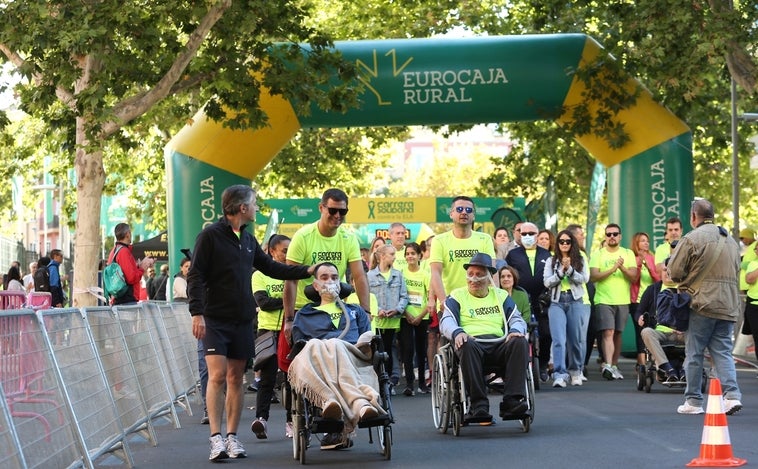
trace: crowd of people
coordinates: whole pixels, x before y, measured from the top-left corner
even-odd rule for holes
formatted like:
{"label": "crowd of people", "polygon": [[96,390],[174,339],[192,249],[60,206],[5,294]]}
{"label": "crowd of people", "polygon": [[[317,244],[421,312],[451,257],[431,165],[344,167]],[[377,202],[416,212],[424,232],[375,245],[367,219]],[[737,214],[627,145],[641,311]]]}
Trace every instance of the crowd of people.
{"label": "crowd of people", "polygon": [[[350,432],[361,420],[383,414],[375,385],[359,364],[366,333],[380,336],[386,353],[392,393],[409,397],[430,392],[434,358],[442,337],[455,348],[471,404],[466,419],[481,421],[491,419],[482,366],[489,365],[501,370],[503,397],[499,415],[505,419],[519,415],[528,407],[522,383],[529,358],[527,333],[538,335],[539,380],[557,389],[582,385],[596,344],[601,377],[610,381],[625,379],[619,366],[623,331],[630,317],[635,328],[637,367],[645,366],[646,350],[652,356],[661,382],[683,384],[685,401],[676,411],[685,414],[703,413],[702,385],[704,352],[707,348],[724,390],[724,410],[731,415],[742,407],[732,354],[732,336],[740,311],[739,290],[748,293],[742,332],[758,339],[758,242],[752,229],[740,232],[745,254],[723,228],[714,224],[713,205],[701,198],[692,203],[689,233],[676,216],[666,222],[666,241],[653,249],[649,233],[632,233],[629,249],[622,246],[623,228],[615,222],[604,226],[602,247],[587,254],[583,227],[573,224],[555,232],[525,221],[496,229],[493,235],[474,230],[476,207],[471,197],[454,196],[449,211],[452,228],[416,244],[403,223],[391,223],[387,239],[378,237],[362,249],[356,236],[343,226],[349,211],[347,194],[337,188],[325,191],[319,203],[319,220],[301,228],[291,237],[273,234],[263,248],[247,229],[257,211],[255,191],[245,184],[228,187],[222,195],[223,218],[201,231],[191,254],[181,261],[180,270],[172,280],[165,264],[155,276],[155,259],[135,260],[131,253],[131,228],[125,223],[115,226],[116,244],[107,259],[120,265],[128,286],[127,292],[112,300],[112,304],[130,304],[144,299],[188,301],[200,360],[202,392],[206,406],[202,421],[210,426],[210,460],[247,457],[237,434],[241,420],[246,370],[255,368],[249,389],[256,390],[256,414],[250,428],[258,439],[268,438],[271,403],[276,400],[277,373],[288,370],[296,389],[320,406],[325,418],[345,419],[345,430],[320,439],[323,450],[351,447]],[[26,276],[15,263],[4,277],[4,289],[26,291],[48,288],[55,306],[63,305],[61,251],[55,250],[32,265]],[[658,297],[664,292],[688,292],[691,298],[688,330],[679,330],[663,322]],[[679,344],[685,347],[685,362],[671,362],[661,344]],[[308,345],[304,355],[288,356],[294,340],[321,339],[325,343]],[[254,359],[258,337],[273,341],[274,352]],[[318,362],[309,350],[346,360],[350,367]],[[283,434],[293,438],[291,411],[287,408]],[[476,339],[499,337],[504,341],[490,344]],[[345,324],[351,324],[347,335],[338,339]]]}

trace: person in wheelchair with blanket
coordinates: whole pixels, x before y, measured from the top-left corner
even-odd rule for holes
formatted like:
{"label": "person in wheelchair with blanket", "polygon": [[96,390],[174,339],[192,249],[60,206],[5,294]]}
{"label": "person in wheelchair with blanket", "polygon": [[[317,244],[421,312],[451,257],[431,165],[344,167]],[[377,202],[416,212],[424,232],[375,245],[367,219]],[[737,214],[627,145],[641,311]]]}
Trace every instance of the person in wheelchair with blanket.
{"label": "person in wheelchair with blanket", "polygon": [[[380,404],[379,381],[372,364],[371,340],[374,336],[368,313],[356,304],[338,304],[337,300],[343,287],[340,282],[337,267],[330,263],[326,262],[315,267],[313,287],[320,298],[319,302],[306,305],[298,311],[295,317],[292,332],[294,358],[289,367],[288,378],[293,390],[321,409],[321,418],[332,420],[344,420],[344,429],[342,433],[327,434],[322,440],[322,449],[340,449],[352,446],[349,436],[361,421],[372,419],[386,413]],[[349,326],[346,331],[345,310],[349,316]]]}
{"label": "person in wheelchair with blanket", "polygon": [[[491,275],[495,273],[490,255],[478,252],[465,267],[467,276],[467,286],[453,290],[446,299],[440,325],[440,333],[453,343],[455,352],[459,359],[465,386],[471,402],[469,413],[463,417],[466,422],[491,422],[485,377],[485,369],[496,369],[496,373],[503,378],[504,394],[500,407],[500,417],[507,421],[524,415],[528,408],[525,393],[526,370],[529,358],[526,334],[527,326],[513,300],[506,291],[495,287]],[[492,339],[504,336],[506,340],[497,342],[479,342],[475,339]]]}

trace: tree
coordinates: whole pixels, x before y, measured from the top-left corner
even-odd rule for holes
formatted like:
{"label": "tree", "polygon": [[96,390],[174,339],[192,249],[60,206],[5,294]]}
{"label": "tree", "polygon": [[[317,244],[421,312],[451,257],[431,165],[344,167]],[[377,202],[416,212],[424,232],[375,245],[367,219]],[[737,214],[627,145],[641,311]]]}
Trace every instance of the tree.
{"label": "tree", "polygon": [[[347,84],[354,75],[354,68],[329,50],[330,39],[303,24],[304,12],[296,1],[210,0],[203,2],[168,1],[133,4],[112,0],[96,0],[81,2],[26,1],[0,3],[0,55],[27,80],[15,87],[21,103],[21,110],[50,124],[55,113],[64,131],[74,136],[71,150],[76,176],[75,292],[80,292],[94,284],[100,244],[99,224],[100,202],[106,179],[104,162],[123,156],[112,148],[127,149],[135,134],[129,134],[127,127],[160,124],[158,111],[169,116],[168,123],[175,125],[174,115],[188,116],[188,111],[203,104],[210,118],[223,121],[233,128],[256,128],[267,122],[257,103],[261,86],[288,98],[299,112],[306,112],[311,103],[340,112],[355,103],[356,86]],[[327,88],[322,86],[336,69],[345,83]],[[92,298],[83,293],[75,293],[74,306],[92,305]],[[291,42],[293,46],[272,48],[273,40]],[[309,42],[312,48],[305,54],[299,43]],[[161,132],[170,133],[177,128],[162,128]]]}

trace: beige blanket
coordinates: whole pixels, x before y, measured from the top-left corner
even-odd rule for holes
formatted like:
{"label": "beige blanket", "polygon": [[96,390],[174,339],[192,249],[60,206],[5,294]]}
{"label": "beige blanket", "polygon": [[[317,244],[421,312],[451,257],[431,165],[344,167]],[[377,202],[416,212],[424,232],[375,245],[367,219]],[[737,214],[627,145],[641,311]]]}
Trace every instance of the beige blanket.
{"label": "beige blanket", "polygon": [[370,361],[370,357],[362,352],[358,347],[339,339],[316,340],[308,340],[306,345],[290,364],[288,378],[294,390],[303,395],[322,409],[327,401],[333,400],[341,405],[347,432],[352,432],[357,425],[361,408],[370,404],[381,414],[385,413],[380,405],[378,389],[379,385],[378,379]]}

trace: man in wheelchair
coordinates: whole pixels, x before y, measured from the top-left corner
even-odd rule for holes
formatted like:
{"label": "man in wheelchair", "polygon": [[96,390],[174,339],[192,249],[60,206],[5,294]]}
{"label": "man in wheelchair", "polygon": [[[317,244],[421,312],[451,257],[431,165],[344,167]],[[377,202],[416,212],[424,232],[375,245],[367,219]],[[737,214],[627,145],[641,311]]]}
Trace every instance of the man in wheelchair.
{"label": "man in wheelchair", "polygon": [[658,378],[660,382],[671,384],[686,381],[685,373],[681,361],[674,366],[663,349],[663,345],[685,345],[685,333],[658,322],[661,311],[658,311],[657,300],[659,293],[664,289],[676,290],[676,284],[670,279],[666,266],[668,262],[668,257],[664,263],[664,268],[662,272],[662,280],[647,287],[641,298],[637,311],[636,321],[642,328],[641,337],[648,351],[652,356],[659,374]]}
{"label": "man in wheelchair", "polygon": [[[339,449],[351,446],[348,436],[360,421],[368,420],[385,413],[380,403],[379,382],[373,366],[370,346],[372,334],[369,315],[358,305],[336,302],[342,289],[336,265],[326,262],[315,267],[313,287],[319,296],[319,302],[306,305],[296,313],[292,330],[293,352],[302,347],[289,365],[288,378],[293,390],[321,409],[321,418],[333,420],[344,420],[344,429],[341,433],[327,435],[322,442],[322,449]],[[346,322],[349,318],[349,325],[346,330]]]}
{"label": "man in wheelchair", "polygon": [[[489,254],[477,253],[465,267],[467,277],[467,286],[453,290],[446,300],[443,314],[440,320],[440,333],[450,340],[459,359],[465,387],[471,402],[470,409],[464,420],[469,421],[491,421],[484,370],[494,368],[503,379],[504,391],[503,401],[500,405],[500,418],[511,419],[524,415],[528,408],[524,386],[528,361],[528,343],[526,338],[527,326],[513,300],[506,291],[495,287],[490,276],[496,272]],[[505,336],[505,341],[487,343],[474,340],[499,338]],[[505,328],[507,319],[507,334]]]}

